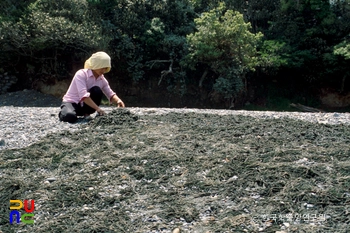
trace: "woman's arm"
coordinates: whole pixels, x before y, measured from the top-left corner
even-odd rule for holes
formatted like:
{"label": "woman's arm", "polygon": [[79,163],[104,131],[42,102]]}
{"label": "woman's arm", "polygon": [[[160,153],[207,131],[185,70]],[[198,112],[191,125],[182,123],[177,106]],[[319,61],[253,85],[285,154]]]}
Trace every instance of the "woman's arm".
{"label": "woman's arm", "polygon": [[94,109],[101,115],[105,115],[105,112],[101,109],[99,107],[90,97],[87,97],[83,99],[83,102],[89,106]]}
{"label": "woman's arm", "polygon": [[119,107],[125,107],[125,105],[123,101],[115,94],[116,95],[113,95],[110,101],[115,104]]}

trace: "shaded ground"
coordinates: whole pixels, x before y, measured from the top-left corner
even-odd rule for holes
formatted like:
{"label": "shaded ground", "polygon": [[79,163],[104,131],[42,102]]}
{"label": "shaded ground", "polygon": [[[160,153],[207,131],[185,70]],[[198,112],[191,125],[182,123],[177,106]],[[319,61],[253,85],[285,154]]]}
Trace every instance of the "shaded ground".
{"label": "shaded ground", "polygon": [[[350,126],[316,124],[284,118],[269,120],[240,116],[201,114],[196,113],[135,116],[125,109],[119,109],[106,116],[97,118],[79,132],[52,134],[32,146],[22,149],[0,151],[0,199],[1,203],[0,228],[1,232],[169,232],[178,227],[184,232],[341,232],[347,232],[350,218],[350,165],[349,158]],[[9,224],[9,199],[35,199],[35,225]]]}
{"label": "shaded ground", "polygon": [[61,104],[62,100],[53,96],[40,93],[40,92],[33,90],[25,90],[23,91],[11,92],[4,94],[0,95],[0,107],[3,106],[26,107],[59,107]]}

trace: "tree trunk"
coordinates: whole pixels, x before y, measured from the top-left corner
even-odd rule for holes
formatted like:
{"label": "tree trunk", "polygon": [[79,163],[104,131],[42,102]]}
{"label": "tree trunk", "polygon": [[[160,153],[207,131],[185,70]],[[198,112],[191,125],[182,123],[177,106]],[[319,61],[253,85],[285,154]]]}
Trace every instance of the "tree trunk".
{"label": "tree trunk", "polygon": [[206,69],[201,77],[201,78],[199,82],[199,88],[202,88],[203,82],[207,75],[208,71],[208,69]]}
{"label": "tree trunk", "polygon": [[342,79],[341,86],[341,90],[340,88],[341,93],[343,93],[345,88],[346,75],[344,75]]}

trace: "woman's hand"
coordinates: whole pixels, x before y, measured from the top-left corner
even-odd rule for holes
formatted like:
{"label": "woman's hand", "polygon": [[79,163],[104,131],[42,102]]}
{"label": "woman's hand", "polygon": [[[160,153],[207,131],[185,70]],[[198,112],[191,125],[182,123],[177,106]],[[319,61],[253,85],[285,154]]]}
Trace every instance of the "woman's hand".
{"label": "woman's hand", "polygon": [[125,106],[124,102],[120,99],[119,99],[116,104],[117,104],[117,107],[125,107]]}
{"label": "woman's hand", "polygon": [[125,105],[124,102],[116,95],[114,95],[111,99],[111,101],[112,103],[117,105],[117,107],[123,107],[124,109]]}
{"label": "woman's hand", "polygon": [[102,116],[107,114],[100,108],[99,108],[95,111],[97,111],[98,115]]}

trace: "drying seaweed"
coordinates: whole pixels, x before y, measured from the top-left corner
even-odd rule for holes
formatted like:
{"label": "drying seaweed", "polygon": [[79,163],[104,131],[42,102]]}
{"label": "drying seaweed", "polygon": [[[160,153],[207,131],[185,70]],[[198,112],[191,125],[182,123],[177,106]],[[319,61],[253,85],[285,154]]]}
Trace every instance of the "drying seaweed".
{"label": "drying seaweed", "polygon": [[[261,119],[244,116],[238,116],[191,113],[172,113],[160,115],[135,115],[122,108],[104,116],[98,117],[79,131],[53,134],[26,148],[0,151],[0,173],[1,177],[0,198],[0,231],[6,232],[171,232],[177,227],[183,232],[274,232],[278,231],[293,232],[346,232],[349,224],[350,198],[350,165],[349,158],[350,126],[316,124],[289,119]],[[9,224],[9,199],[35,199],[35,225]]]}

